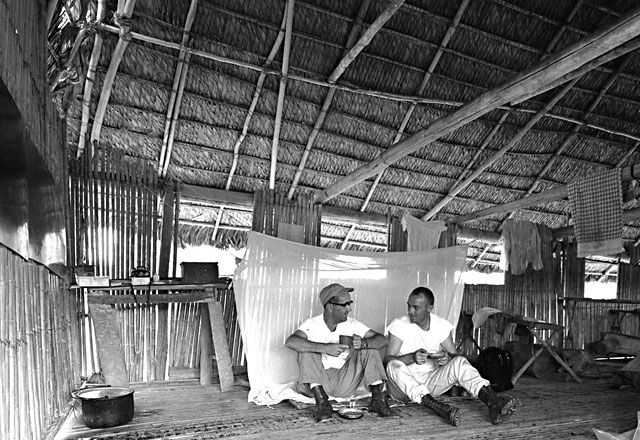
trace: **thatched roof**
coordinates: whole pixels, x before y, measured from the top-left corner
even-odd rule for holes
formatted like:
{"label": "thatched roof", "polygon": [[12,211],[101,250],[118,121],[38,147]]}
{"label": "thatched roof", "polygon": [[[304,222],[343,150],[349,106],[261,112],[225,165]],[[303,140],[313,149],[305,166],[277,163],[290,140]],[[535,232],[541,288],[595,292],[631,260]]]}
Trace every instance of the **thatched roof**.
{"label": "thatched roof", "polygon": [[[92,89],[87,96],[87,125],[82,127],[82,107],[86,74],[95,45],[94,26],[82,37],[80,83],[61,79],[57,89],[76,91],[57,98],[67,119],[70,154],[89,152],[92,140],[123,150],[131,157],[144,157],[156,165],[161,175],[192,185],[250,194],[269,184],[274,144],[278,147],[274,181],[276,189],[295,195],[297,191],[315,191],[325,206],[379,214],[405,211],[417,216],[448,220],[549,190],[581,177],[639,162],[640,60],[635,49],[640,33],[639,14],[633,1],[464,0],[460,1],[392,0],[217,0],[129,1],[116,16],[133,17],[131,21],[117,19],[126,38],[120,39],[112,20],[121,1],[109,0],[98,34],[102,40]],[[505,218],[526,219],[555,229],[571,225],[569,202],[562,198],[465,222],[466,227],[498,232]],[[214,238],[204,232],[213,228],[186,222],[180,227],[182,241],[218,241],[223,247],[238,241],[250,223],[250,213],[225,209]],[[323,246],[345,246],[355,249],[383,250],[386,244],[385,228],[359,226],[349,235],[351,224],[324,223]],[[494,246],[471,240],[469,258],[478,268],[498,260]],[[52,24],[61,24],[68,41],[52,32],[52,48],[68,47],[82,28],[64,24],[64,11]],[[219,206],[200,206],[196,221],[189,207],[180,213],[183,220],[216,223]],[[640,224],[631,217],[625,220],[624,240],[635,241],[640,237]],[[289,23],[284,19],[287,6],[294,12]],[[124,49],[121,61],[113,54]],[[68,1],[74,7],[85,3]]]}

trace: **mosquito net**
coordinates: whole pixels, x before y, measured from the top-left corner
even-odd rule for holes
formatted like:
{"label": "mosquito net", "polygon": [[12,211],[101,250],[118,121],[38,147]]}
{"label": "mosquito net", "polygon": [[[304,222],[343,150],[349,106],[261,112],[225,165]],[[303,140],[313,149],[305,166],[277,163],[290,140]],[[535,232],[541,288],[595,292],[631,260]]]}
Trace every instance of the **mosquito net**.
{"label": "mosquito net", "polygon": [[293,388],[298,376],[297,354],[284,346],[286,338],[296,330],[303,320],[322,313],[322,307],[318,300],[318,295],[323,286],[336,282],[355,289],[351,294],[353,299],[352,316],[376,331],[384,334],[386,326],[395,318],[406,314],[406,301],[411,290],[418,286],[427,286],[435,293],[435,312],[457,326],[463,295],[462,274],[465,268],[466,246],[461,246],[418,252],[401,252],[385,253],[348,251],[310,246],[287,241],[257,233],[250,232],[246,256],[237,268],[234,279],[234,287],[239,323],[245,348],[250,385],[249,400],[258,404],[275,404],[285,399],[304,400]]}

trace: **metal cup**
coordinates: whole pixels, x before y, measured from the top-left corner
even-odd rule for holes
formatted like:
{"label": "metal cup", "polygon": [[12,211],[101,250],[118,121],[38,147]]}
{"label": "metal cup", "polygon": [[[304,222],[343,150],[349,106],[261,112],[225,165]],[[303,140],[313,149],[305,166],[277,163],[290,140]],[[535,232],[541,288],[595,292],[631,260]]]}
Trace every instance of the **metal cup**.
{"label": "metal cup", "polygon": [[348,345],[350,349],[351,348],[353,347],[353,342],[354,338],[352,336],[344,335],[340,335],[339,338],[339,343],[344,345]]}

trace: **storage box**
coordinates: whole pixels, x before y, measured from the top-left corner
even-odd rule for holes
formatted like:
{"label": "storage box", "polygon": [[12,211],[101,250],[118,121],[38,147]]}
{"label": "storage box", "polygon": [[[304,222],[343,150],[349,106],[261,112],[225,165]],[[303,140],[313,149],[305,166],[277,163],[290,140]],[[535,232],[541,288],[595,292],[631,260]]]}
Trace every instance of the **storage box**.
{"label": "storage box", "polygon": [[181,262],[182,276],[182,281],[185,283],[214,283],[218,282],[218,264],[214,262]]}

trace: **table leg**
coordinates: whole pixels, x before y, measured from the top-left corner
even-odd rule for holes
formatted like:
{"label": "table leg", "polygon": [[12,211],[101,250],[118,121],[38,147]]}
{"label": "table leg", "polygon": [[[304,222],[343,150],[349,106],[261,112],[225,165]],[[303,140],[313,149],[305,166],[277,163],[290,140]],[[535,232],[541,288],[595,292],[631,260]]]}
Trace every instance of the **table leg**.
{"label": "table leg", "polygon": [[543,346],[560,364],[578,383],[582,383],[582,381],[573,371],[566,363],[553,349],[543,338],[539,337],[533,329],[529,329],[529,331],[534,337],[540,341]]}
{"label": "table leg", "polygon": [[531,365],[542,352],[545,348],[541,348],[536,351],[528,361],[518,370],[514,376],[513,376],[511,381],[514,386],[518,380]]}

